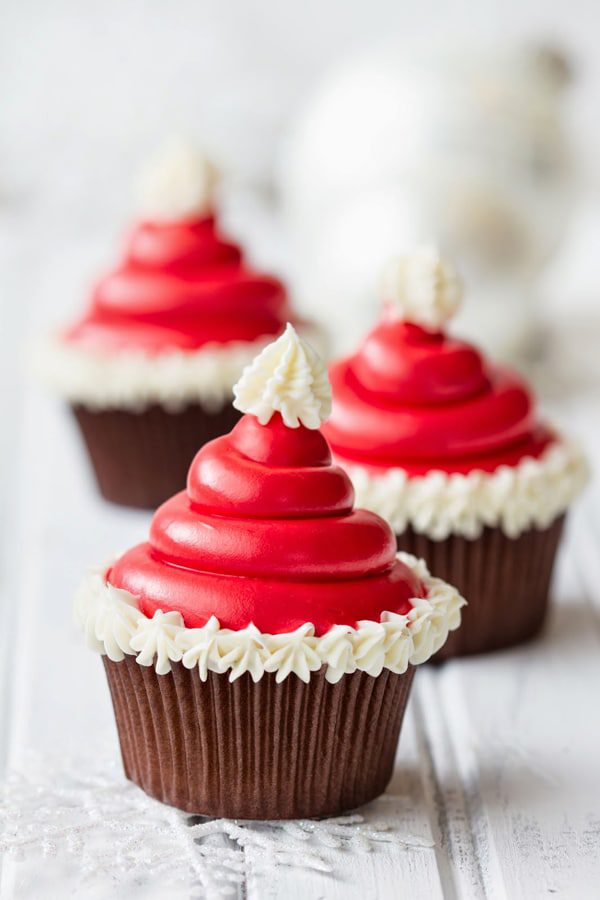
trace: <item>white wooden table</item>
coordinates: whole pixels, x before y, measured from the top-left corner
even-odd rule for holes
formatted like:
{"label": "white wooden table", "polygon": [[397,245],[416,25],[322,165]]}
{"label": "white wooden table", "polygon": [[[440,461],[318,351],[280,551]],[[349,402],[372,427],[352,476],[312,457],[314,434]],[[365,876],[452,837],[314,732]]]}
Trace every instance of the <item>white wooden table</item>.
{"label": "white wooden table", "polygon": [[[555,585],[555,604],[542,639],[517,650],[419,671],[402,735],[396,770],[385,807],[397,819],[398,829],[434,841],[432,849],[400,850],[384,845],[369,854],[350,855],[334,876],[290,868],[278,870],[264,880],[252,879],[238,893],[238,897],[364,900],[368,898],[538,898],[554,895],[575,900],[600,897],[600,492],[595,484],[572,515]],[[145,537],[149,516],[108,507],[95,496],[87,466],[67,414],[35,388],[16,376],[19,339],[68,306],[104,251],[101,235],[83,226],[74,244],[74,228],[66,235],[50,208],[23,228],[17,212],[6,212],[1,222],[0,265],[3,310],[0,361],[2,367],[0,520],[2,525],[0,663],[0,770],[21,766],[27,749],[54,756],[89,757],[104,748],[116,755],[117,743],[108,691],[99,660],[87,651],[72,620],[72,594],[86,567]],[[5,860],[0,871],[1,898],[120,897],[119,884],[88,885],[85,892],[73,881],[55,882],[41,865],[32,885],[27,866]],[[600,450],[600,423],[592,394],[585,401],[562,403],[563,418],[578,429],[596,459]],[[175,897],[168,883],[139,893],[139,897]]]}

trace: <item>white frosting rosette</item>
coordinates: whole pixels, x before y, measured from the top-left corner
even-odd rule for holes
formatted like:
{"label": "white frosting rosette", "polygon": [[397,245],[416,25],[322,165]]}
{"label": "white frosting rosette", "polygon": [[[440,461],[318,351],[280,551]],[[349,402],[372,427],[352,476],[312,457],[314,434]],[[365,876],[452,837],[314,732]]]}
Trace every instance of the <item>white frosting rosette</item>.
{"label": "white frosting rosette", "polygon": [[578,445],[560,437],[537,458],[526,457],[514,466],[503,465],[491,473],[475,469],[467,474],[453,473],[433,470],[422,476],[412,476],[400,468],[390,468],[383,473],[375,472],[362,466],[343,463],[355,486],[357,505],[372,510],[386,519],[397,534],[401,534],[408,526],[433,540],[441,541],[454,534],[470,539],[477,539],[486,527],[498,527],[511,539],[532,528],[544,529],[565,512],[584,487],[589,473],[585,456]]}
{"label": "white frosting rosette", "polygon": [[354,626],[336,625],[320,636],[315,635],[314,626],[308,622],[291,632],[276,634],[261,633],[252,623],[242,630],[223,629],[214,614],[202,628],[187,628],[180,613],[156,611],[151,619],[141,612],[136,598],[130,592],[113,587],[106,577],[110,563],[92,570],[81,585],[76,597],[75,613],[90,648],[118,663],[131,654],[141,666],[153,666],[158,675],[169,674],[173,662],[181,662],[186,668],[197,671],[200,679],[205,682],[209,672],[227,674],[230,682],[248,672],[255,683],[267,673],[274,673],[278,683],[293,674],[308,684],[312,672],[324,670],[327,682],[336,683],[345,675],[360,671],[377,677],[385,668],[397,674],[403,674],[409,666],[425,662],[441,648],[450,632],[459,627],[465,601],[454,587],[430,575],[425,563],[406,553],[399,553],[398,558],[414,572],[426,588],[427,597],[412,599],[410,611],[405,616],[383,611],[379,621],[361,620]]}

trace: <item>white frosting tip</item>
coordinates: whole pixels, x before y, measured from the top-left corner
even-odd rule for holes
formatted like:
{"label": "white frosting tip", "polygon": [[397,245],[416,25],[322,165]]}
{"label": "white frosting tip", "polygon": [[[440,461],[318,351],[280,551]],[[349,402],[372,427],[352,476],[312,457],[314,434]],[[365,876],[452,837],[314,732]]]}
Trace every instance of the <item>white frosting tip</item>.
{"label": "white frosting tip", "polygon": [[175,220],[205,215],[210,212],[217,180],[217,171],[209,159],[193,144],[180,137],[175,137],[168,141],[141,169],[137,184],[138,205],[141,213],[151,219],[162,220]]}
{"label": "white frosting tip", "polygon": [[454,265],[443,258],[433,246],[424,246],[415,249],[412,253],[391,260],[384,271],[383,284],[383,299],[391,308],[393,312],[403,319],[430,329],[439,329],[458,311],[462,298],[462,283]]}
{"label": "white frosting tip", "polygon": [[242,376],[233,389],[234,399],[233,406],[242,412],[255,415],[261,424],[267,424],[275,412],[279,412],[286,427],[295,428],[301,424],[310,429],[318,429],[331,413],[331,389],[325,364],[314,349],[298,335],[293,326],[289,322],[284,333],[264,349],[243,372]]}

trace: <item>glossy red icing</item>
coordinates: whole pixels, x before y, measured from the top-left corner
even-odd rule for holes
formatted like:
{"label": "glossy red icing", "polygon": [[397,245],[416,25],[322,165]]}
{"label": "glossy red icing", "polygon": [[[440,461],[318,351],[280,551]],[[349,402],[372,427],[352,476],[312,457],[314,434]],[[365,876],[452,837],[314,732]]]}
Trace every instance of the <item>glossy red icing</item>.
{"label": "glossy red icing", "polygon": [[333,395],[333,413],[323,429],[336,455],[343,459],[377,469],[400,467],[417,476],[433,469],[451,472],[467,472],[476,468],[491,472],[501,464],[514,465],[525,456],[538,457],[553,439],[553,434],[538,421],[532,396],[524,381],[512,371],[487,364],[477,350],[468,343],[401,321],[386,313],[355,354],[333,364],[330,373]]}
{"label": "glossy red icing", "polygon": [[319,431],[287,428],[277,413],[265,427],[252,416],[244,416],[230,434],[207,444],[198,453],[190,469],[187,490],[176,495],[156,510],[148,542],[133,548],[116,562],[108,576],[111,583],[138,596],[143,613],[152,616],[156,609],[181,611],[187,627],[200,627],[214,614],[225,628],[240,629],[252,622],[264,633],[288,632],[310,621],[319,635],[335,624],[355,625],[361,619],[379,620],[382,611],[407,613],[411,597],[424,596],[424,587],[408,568],[395,559],[395,538],[386,523],[371,512],[353,509],[354,492],[347,475],[332,462],[328,443]]}
{"label": "glossy red icing", "polygon": [[169,349],[195,350],[210,342],[254,341],[264,336],[279,334],[287,320],[293,320],[282,284],[277,279],[256,273],[244,263],[240,249],[221,237],[213,215],[202,219],[170,222],[142,222],[134,228],[122,263],[99,282],[93,293],[90,306],[83,318],[66,332],[65,337],[96,351],[110,353],[128,349],[153,354]]}

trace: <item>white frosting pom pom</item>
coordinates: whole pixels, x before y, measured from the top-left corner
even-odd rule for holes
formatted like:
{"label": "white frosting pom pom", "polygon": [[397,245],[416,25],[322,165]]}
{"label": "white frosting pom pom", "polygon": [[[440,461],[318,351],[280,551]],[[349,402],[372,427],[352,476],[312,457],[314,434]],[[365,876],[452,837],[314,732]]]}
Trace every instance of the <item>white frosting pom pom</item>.
{"label": "white frosting pom pom", "polygon": [[443,259],[434,247],[425,246],[416,249],[411,253],[392,260],[385,269],[383,281],[383,299],[399,317],[413,323],[435,330],[440,329],[458,310],[462,297],[462,284],[457,272],[451,263]]}
{"label": "white frosting pom pom", "polygon": [[215,167],[199,149],[182,138],[173,138],[154,156],[150,158],[140,172],[137,187],[138,203],[141,213],[151,219],[169,221],[205,215],[210,212],[217,180],[217,173]]}
{"label": "white frosting pom pom", "polygon": [[296,428],[300,423],[310,429],[318,429],[331,413],[331,389],[325,365],[317,353],[306,341],[299,337],[292,325],[288,323],[285,331],[280,337],[265,348],[244,371],[240,379],[233,389],[235,399],[233,404],[236,409],[256,416],[261,424],[267,424],[275,412],[279,412],[286,426]]}

